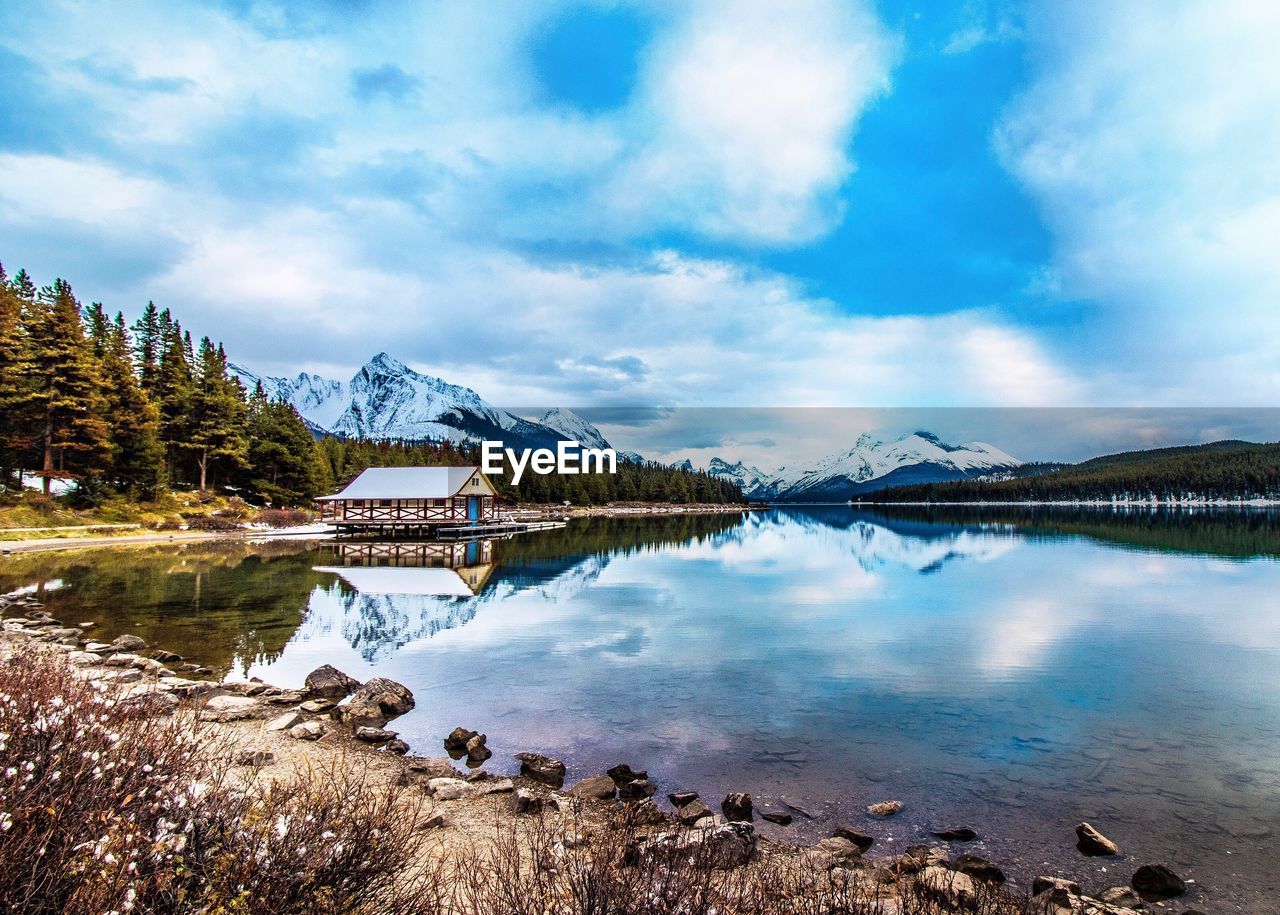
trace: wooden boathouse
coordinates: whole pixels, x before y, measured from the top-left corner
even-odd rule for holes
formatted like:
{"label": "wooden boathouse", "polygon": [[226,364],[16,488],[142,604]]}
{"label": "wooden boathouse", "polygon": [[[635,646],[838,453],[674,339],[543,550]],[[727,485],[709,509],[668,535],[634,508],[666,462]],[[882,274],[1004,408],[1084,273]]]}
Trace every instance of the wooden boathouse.
{"label": "wooden boathouse", "polygon": [[431,536],[442,528],[485,525],[495,520],[495,489],[479,467],[415,467],[371,468],[364,471],[341,492],[319,498],[322,521],[335,525],[339,534],[366,534],[395,537]]}

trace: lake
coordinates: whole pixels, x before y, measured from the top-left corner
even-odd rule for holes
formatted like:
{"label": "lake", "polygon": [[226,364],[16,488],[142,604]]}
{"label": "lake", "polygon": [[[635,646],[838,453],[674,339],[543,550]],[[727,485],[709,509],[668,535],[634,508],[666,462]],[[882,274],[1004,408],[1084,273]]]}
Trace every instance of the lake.
{"label": "lake", "polygon": [[[465,545],[300,542],[226,543],[20,556],[0,562],[0,591],[36,589],[60,620],[95,620],[102,634],[137,633],[152,643],[237,674],[295,687],[315,667],[328,662],[359,678],[382,674],[409,685],[419,705],[392,725],[421,755],[440,755],[442,737],[458,724],[488,733],[494,771],[516,771],[511,753],[534,749],[566,760],[571,781],[623,761],[648,769],[662,791],[692,787],[714,802],[731,790],[749,791],[759,807],[790,805],[797,813],[793,827],[758,826],[767,835],[807,841],[845,822],[878,836],[873,855],[923,841],[931,829],[967,825],[982,835],[967,849],[991,858],[1022,880],[1045,871],[1075,875],[1093,889],[1126,881],[1138,864],[1161,860],[1198,883],[1194,904],[1216,911],[1273,911],[1280,886],[1274,855],[1280,799],[1280,517],[1262,511],[896,510],[892,514],[835,507],[714,516],[579,520],[560,530]],[[1121,845],[1126,857],[1085,859],[1074,850],[1074,825],[1084,818]],[[894,819],[873,821],[862,808],[892,797],[907,805]]]}

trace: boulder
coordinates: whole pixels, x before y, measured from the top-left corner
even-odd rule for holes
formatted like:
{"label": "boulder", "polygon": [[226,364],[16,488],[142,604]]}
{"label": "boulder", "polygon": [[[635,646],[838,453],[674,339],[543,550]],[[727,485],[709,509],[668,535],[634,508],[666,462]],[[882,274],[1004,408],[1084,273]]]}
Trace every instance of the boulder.
{"label": "boulder", "polygon": [[111,647],[120,652],[127,652],[134,653],[146,649],[147,645],[146,641],[135,635],[128,634],[117,637],[111,644]]}
{"label": "boulder", "polygon": [[146,717],[171,715],[177,708],[179,704],[179,698],[161,687],[157,689],[146,689],[140,692],[136,692],[120,700],[119,707],[130,715],[137,717]]}
{"label": "boulder", "polygon": [[384,677],[375,677],[351,693],[350,700],[351,705],[365,704],[378,706],[388,719],[402,715],[412,710],[416,704],[412,692],[404,685]]}
{"label": "boulder", "polygon": [[1133,909],[1140,907],[1144,904],[1144,900],[1133,888],[1126,886],[1114,886],[1103,890],[1097,894],[1097,899],[1110,905]]}
{"label": "boulder", "polygon": [[971,841],[977,838],[976,831],[968,827],[953,827],[933,832],[934,836],[945,841],[951,841],[966,842]]}
{"label": "boulder", "polygon": [[324,726],[318,721],[313,720],[304,722],[291,728],[288,732],[291,738],[302,740],[317,740],[323,736],[326,732]]}
{"label": "boulder", "polygon": [[366,702],[351,702],[335,706],[331,712],[332,719],[344,725],[353,732],[362,727],[380,728],[388,722],[389,718],[384,713],[380,705]]}
{"label": "boulder", "polygon": [[1144,897],[1154,900],[1163,900],[1180,896],[1187,891],[1187,883],[1164,864],[1148,864],[1140,867],[1131,878],[1131,886]]}
{"label": "boulder", "polygon": [[84,647],[85,651],[97,654],[110,654],[113,650],[113,646],[106,643],[89,641]]}
{"label": "boulder", "polygon": [[979,856],[971,854],[962,854],[955,858],[951,866],[956,870],[968,875],[976,880],[996,884],[1003,884],[1007,877],[1000,868],[988,860]]}
{"label": "boulder", "polygon": [[522,752],[514,756],[521,761],[520,775],[557,789],[563,785],[566,770],[564,763],[541,754]]}
{"label": "boulder", "polygon": [[420,757],[413,757],[408,760],[407,768],[411,772],[431,778],[447,777],[452,778],[461,778],[461,773],[453,767],[450,760],[445,757],[424,758]]}
{"label": "boulder", "polygon": [[235,763],[241,766],[260,767],[275,764],[275,755],[269,751],[246,749],[238,751],[235,757]]}
{"label": "boulder", "polygon": [[862,850],[849,840],[839,836],[834,836],[822,840],[801,852],[802,859],[811,866],[824,870],[847,866],[857,861],[862,856]]}
{"label": "boulder", "polygon": [[67,655],[68,662],[75,666],[85,666],[94,665],[100,663],[102,659],[96,654],[85,651],[75,651]]}
{"label": "boulder", "polygon": [[261,695],[262,699],[270,704],[277,705],[298,705],[308,696],[304,690],[268,690]]}
{"label": "boulder", "polygon": [[304,722],[303,716],[296,710],[291,710],[268,721],[265,726],[265,730],[274,732],[277,731],[286,731]]}
{"label": "boulder", "polygon": [[841,826],[834,829],[833,836],[843,838],[851,842],[858,847],[861,852],[867,851],[875,841],[873,837],[846,826]]}
{"label": "boulder", "polygon": [[789,812],[775,810],[761,811],[761,818],[766,821],[779,825],[786,826],[791,824],[793,817]]}
{"label": "boulder", "polygon": [[474,793],[476,789],[463,779],[443,777],[430,779],[427,788],[428,792],[438,801],[448,801],[466,797]]}
{"label": "boulder", "polygon": [[627,764],[623,763],[614,766],[607,770],[607,774],[613,779],[616,785],[620,788],[625,784],[632,781],[640,780],[644,780],[648,778],[648,773],[644,770],[634,770]]}
{"label": "boulder", "polygon": [[466,755],[469,763],[482,763],[492,757],[492,751],[486,747],[487,736],[484,734],[477,734],[466,742],[465,749]]}
{"label": "boulder", "polygon": [[891,816],[901,811],[904,805],[901,801],[893,800],[873,804],[867,807],[867,812],[873,816],[884,817]]}
{"label": "boulder", "polygon": [[726,819],[732,822],[752,822],[754,817],[752,800],[748,794],[739,792],[727,794],[722,803],[722,811]]}
{"label": "boulder", "polygon": [[161,649],[150,652],[151,659],[164,664],[170,664],[179,662],[183,660],[182,656],[175,653]]}
{"label": "boulder", "polygon": [[676,808],[676,817],[683,825],[690,826],[705,818],[713,816],[713,811],[703,802],[695,796],[690,802]]}
{"label": "boulder", "polygon": [[[250,697],[226,695],[220,695],[210,698],[199,715],[200,720],[218,722],[226,722],[261,717],[266,709],[259,701]],[[137,670],[128,672],[137,674]]]}
{"label": "boulder", "polygon": [[299,707],[301,711],[311,714],[317,714],[329,711],[335,706],[334,701],[327,699],[311,699],[301,703]]}
{"label": "boulder", "polygon": [[677,791],[668,794],[668,801],[675,807],[680,807],[685,805],[694,800],[698,799],[699,795],[697,791]]}
{"label": "boulder", "polygon": [[756,847],[756,839],[753,826],[749,823],[733,822],[706,828],[661,834],[641,843],[639,850],[641,855],[661,855],[683,856],[691,852],[705,854],[713,867],[720,869],[730,869],[746,864],[750,859]]}
{"label": "boulder", "polygon": [[934,845],[914,845],[906,848],[904,854],[895,862],[894,867],[898,873],[920,873],[931,867],[949,868],[950,864],[950,857],[948,849],[944,846]]}
{"label": "boulder", "polygon": [[942,866],[928,866],[918,875],[917,885],[929,897],[951,909],[963,909],[971,906],[976,897],[976,889],[972,878],[965,873],[954,871]]}
{"label": "boulder", "polygon": [[593,800],[610,800],[617,794],[617,787],[611,778],[607,776],[590,776],[577,783],[569,790],[569,794],[575,797]]}
{"label": "boulder", "polygon": [[444,750],[454,759],[458,759],[467,754],[467,744],[474,738],[479,736],[478,732],[457,726],[451,733],[444,738]]}
{"label": "boulder", "polygon": [[356,729],[354,733],[356,739],[366,743],[377,744],[386,743],[396,738],[397,732],[387,730],[380,728],[363,726]]}
{"label": "boulder", "polygon": [[408,753],[410,749],[409,743],[397,738],[390,741],[384,745],[383,749],[388,752],[398,755],[404,755]]}
{"label": "boulder", "polygon": [[657,786],[646,778],[644,779],[636,779],[618,786],[618,796],[625,801],[639,801],[651,797],[656,791]]}
{"label": "boulder", "polygon": [[515,789],[515,782],[510,778],[499,778],[483,782],[480,789],[480,794],[512,793]]}
{"label": "boulder", "polygon": [[1102,835],[1097,829],[1087,822],[1083,822],[1076,826],[1077,844],[1077,849],[1086,856],[1111,856],[1119,854],[1119,849],[1116,843]]}
{"label": "boulder", "polygon": [[361,687],[359,681],[330,665],[325,664],[309,673],[306,677],[304,683],[305,690],[309,698],[318,699],[341,700]]}
{"label": "boulder", "polygon": [[1083,895],[1079,884],[1068,879],[1050,876],[1038,876],[1033,879],[1032,886],[1032,895],[1037,896],[1048,890],[1060,889],[1076,896]]}
{"label": "boulder", "polygon": [[546,802],[544,797],[526,789],[521,788],[514,792],[514,809],[517,814],[530,815],[542,813]]}
{"label": "boulder", "polygon": [[645,798],[631,805],[630,815],[633,823],[640,826],[653,825],[669,822],[669,818],[657,805],[651,798]]}

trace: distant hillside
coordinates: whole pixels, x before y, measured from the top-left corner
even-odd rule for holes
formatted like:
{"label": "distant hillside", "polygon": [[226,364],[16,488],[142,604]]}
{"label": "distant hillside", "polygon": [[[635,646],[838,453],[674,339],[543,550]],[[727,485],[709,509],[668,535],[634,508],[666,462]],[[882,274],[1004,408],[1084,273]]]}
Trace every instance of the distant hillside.
{"label": "distant hillside", "polygon": [[984,502],[1135,501],[1222,500],[1280,498],[1280,443],[1257,444],[1240,441],[1222,441],[1208,444],[1112,454],[1037,474],[1011,479],[920,484],[896,487],[876,493],[866,501],[885,502]]}

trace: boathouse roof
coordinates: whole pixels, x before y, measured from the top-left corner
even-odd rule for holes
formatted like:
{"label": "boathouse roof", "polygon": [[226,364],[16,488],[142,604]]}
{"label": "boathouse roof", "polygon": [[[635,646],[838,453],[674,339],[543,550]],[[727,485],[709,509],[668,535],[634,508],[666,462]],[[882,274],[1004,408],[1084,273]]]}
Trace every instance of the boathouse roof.
{"label": "boathouse roof", "polygon": [[474,476],[480,472],[478,467],[437,467],[367,468],[340,493],[319,498],[330,501],[398,499],[438,499],[453,496]]}

